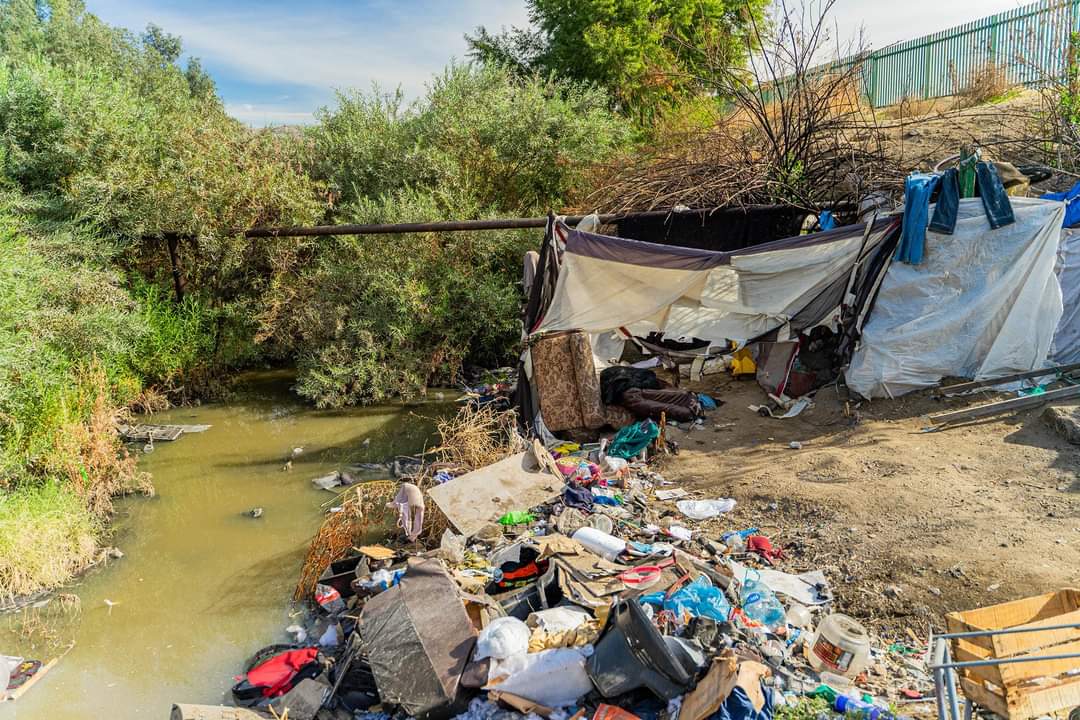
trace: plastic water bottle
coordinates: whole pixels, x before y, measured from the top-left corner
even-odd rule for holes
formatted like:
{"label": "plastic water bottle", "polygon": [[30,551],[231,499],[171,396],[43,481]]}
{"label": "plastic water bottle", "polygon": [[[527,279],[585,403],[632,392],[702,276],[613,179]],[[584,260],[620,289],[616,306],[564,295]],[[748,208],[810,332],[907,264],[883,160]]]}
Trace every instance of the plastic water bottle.
{"label": "plastic water bottle", "polygon": [[742,587],[741,595],[742,611],[749,618],[761,624],[772,631],[785,624],[785,609],[771,589],[760,580],[760,574],[747,572]]}
{"label": "plastic water bottle", "polygon": [[886,720],[892,716],[887,711],[872,704],[857,700],[845,695],[840,695],[835,699],[834,707],[836,711],[845,715],[854,715],[865,720]]}

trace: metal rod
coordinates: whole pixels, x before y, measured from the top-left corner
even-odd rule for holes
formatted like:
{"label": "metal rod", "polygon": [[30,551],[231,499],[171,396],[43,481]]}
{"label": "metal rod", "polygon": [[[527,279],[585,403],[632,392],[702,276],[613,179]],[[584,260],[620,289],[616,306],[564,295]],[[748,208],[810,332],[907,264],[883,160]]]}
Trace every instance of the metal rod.
{"label": "metal rod", "polygon": [[974,389],[1001,384],[1017,380],[1033,378],[1056,374],[1066,374],[1080,369],[1080,363],[1049,367],[1044,369],[1030,371],[994,378],[956,384],[939,388],[938,391],[941,395],[948,396]]}
{"label": "metal rod", "polygon": [[[548,221],[547,217],[478,220],[377,224],[354,224],[286,227],[257,227],[245,231],[245,237],[251,238],[268,237],[305,237],[378,234],[399,234],[417,232],[446,232],[484,230],[544,228]],[[753,205],[740,208],[703,208],[684,210],[665,210],[604,214],[598,215],[602,225],[619,221],[665,217],[671,215],[701,215],[715,213],[744,213],[793,208],[787,205]],[[577,215],[564,217],[567,223],[576,224],[588,216]]]}
{"label": "metal rod", "polygon": [[953,720],[960,720],[960,714],[957,695],[956,680],[955,673],[951,667],[947,667],[944,671],[946,679],[946,686],[950,707],[951,713]]}
{"label": "metal rod", "polygon": [[1080,623],[1073,623],[1071,624],[1053,625],[1037,627],[1026,626],[1003,629],[996,629],[977,631],[969,631],[954,633],[949,633],[935,634],[934,637],[939,639],[958,638],[977,637],[981,636],[1044,632],[1044,631],[1068,629],[1080,629]]}
{"label": "metal rod", "polygon": [[997,658],[985,660],[971,661],[951,662],[932,667],[932,669],[960,669],[972,667],[979,667],[1042,661],[1051,660],[1080,659],[1080,653],[1068,653],[1070,654],[1052,655],[1030,656],[1007,658]]}
{"label": "metal rod", "polygon": [[[933,674],[935,686],[935,698],[939,720],[946,720],[946,712],[944,682],[943,673],[941,670],[933,669]],[[935,643],[933,650],[933,658],[934,664],[931,668],[935,668],[945,662],[945,654],[948,643],[942,639],[938,639]]]}
{"label": "metal rod", "polygon": [[1051,391],[1038,395],[1031,395],[974,407],[967,409],[933,415],[929,416],[930,421],[936,425],[940,425],[961,420],[967,420],[999,414],[1011,410],[1021,410],[1037,407],[1046,403],[1080,396],[1080,385]]}

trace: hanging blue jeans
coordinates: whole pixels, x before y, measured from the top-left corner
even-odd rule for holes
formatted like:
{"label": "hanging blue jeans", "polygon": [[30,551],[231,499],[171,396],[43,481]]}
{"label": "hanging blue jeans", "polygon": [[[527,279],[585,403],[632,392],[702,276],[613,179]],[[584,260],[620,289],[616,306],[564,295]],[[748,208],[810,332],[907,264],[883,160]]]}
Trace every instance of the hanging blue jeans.
{"label": "hanging blue jeans", "polygon": [[985,212],[991,228],[996,229],[1015,222],[1014,215],[1007,193],[993,164],[986,162],[979,162],[976,166],[976,176],[980,194]]}
{"label": "hanging blue jeans", "polygon": [[952,235],[954,231],[957,219],[960,196],[959,171],[955,168],[950,168],[942,174],[940,184],[941,188],[936,202],[934,212],[929,227],[933,232]]}
{"label": "hanging blue jeans", "polygon": [[[959,203],[959,175],[957,169],[950,169],[941,174],[912,173],[905,182],[905,204],[901,239],[893,259],[910,264],[919,264],[922,260],[925,248],[925,235],[928,228],[936,233],[953,234],[957,220]],[[979,161],[976,166],[976,177],[983,209],[992,230],[1015,222],[1014,215],[1009,198],[993,164]],[[941,186],[932,221],[928,223],[930,198],[940,181]]]}
{"label": "hanging blue jeans", "polygon": [[929,200],[939,180],[939,176],[933,174],[913,173],[905,180],[905,206],[902,225],[902,234],[894,258],[899,261],[911,264],[919,264],[922,260],[929,213]]}

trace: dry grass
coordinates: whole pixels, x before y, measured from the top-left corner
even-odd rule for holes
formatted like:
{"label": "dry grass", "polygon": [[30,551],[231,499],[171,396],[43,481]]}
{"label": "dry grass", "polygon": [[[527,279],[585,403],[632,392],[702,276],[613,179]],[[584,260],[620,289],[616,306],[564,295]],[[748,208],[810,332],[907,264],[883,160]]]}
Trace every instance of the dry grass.
{"label": "dry grass", "polygon": [[57,458],[62,472],[70,481],[90,512],[102,519],[112,513],[114,496],[138,492],[152,496],[153,488],[148,474],[137,470],[137,460],[129,454],[118,438],[116,410],[110,405],[105,387],[106,379],[102,370],[96,369],[91,372],[91,380],[86,385],[88,396],[83,400],[89,407],[89,419],[85,422],[70,423],[63,431],[57,434]]}
{"label": "dry grass", "polygon": [[167,410],[173,406],[166,392],[157,387],[149,387],[141,390],[134,400],[130,403],[129,408],[132,412],[149,415]]}
{"label": "dry grass", "polygon": [[966,83],[955,93],[965,108],[984,104],[999,99],[1007,93],[1011,86],[1008,81],[1005,67],[989,62],[970,72]]}
{"label": "dry grass", "polygon": [[78,596],[67,593],[61,593],[42,604],[38,604],[10,613],[7,617],[7,630],[18,642],[20,646],[44,654],[49,654],[73,642],[74,633],[81,613],[81,604]]}
{"label": "dry grass", "polygon": [[470,471],[489,465],[526,448],[526,440],[518,433],[516,415],[512,412],[498,412],[489,406],[477,408],[465,406],[452,418],[438,422],[440,445],[432,450],[438,464],[452,467],[459,470]]}
{"label": "dry grass", "polygon": [[[392,534],[386,531],[396,523],[396,512],[386,506],[396,495],[399,485],[397,481],[386,480],[362,483],[349,488],[329,503],[340,510],[329,514],[314,537],[306,555],[294,595],[294,600],[301,601],[311,597],[319,577],[331,563],[346,556],[352,547],[367,541],[393,544]],[[436,484],[431,475],[431,467],[450,468],[459,473],[486,466],[524,449],[527,445],[517,430],[516,415],[512,412],[499,412],[490,407],[476,408],[465,406],[453,418],[438,422],[440,444],[429,453],[435,460],[410,480],[424,491]],[[450,524],[441,511],[427,496],[425,491],[425,513],[424,530],[417,542],[426,547],[435,547]]]}

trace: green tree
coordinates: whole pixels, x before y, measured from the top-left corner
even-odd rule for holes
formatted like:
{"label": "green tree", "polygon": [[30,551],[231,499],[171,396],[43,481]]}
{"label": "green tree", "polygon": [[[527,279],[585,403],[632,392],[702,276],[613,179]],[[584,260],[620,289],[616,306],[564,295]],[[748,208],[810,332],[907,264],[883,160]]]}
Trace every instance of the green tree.
{"label": "green tree", "polygon": [[718,67],[738,66],[745,61],[747,48],[753,47],[753,23],[761,20],[769,0],[527,0],[532,28],[513,28],[494,35],[481,26],[475,35],[466,37],[474,57],[486,63],[503,64],[519,71],[551,73],[561,77],[594,82],[606,88],[624,111],[644,122],[656,114],[706,90],[703,78]]}

